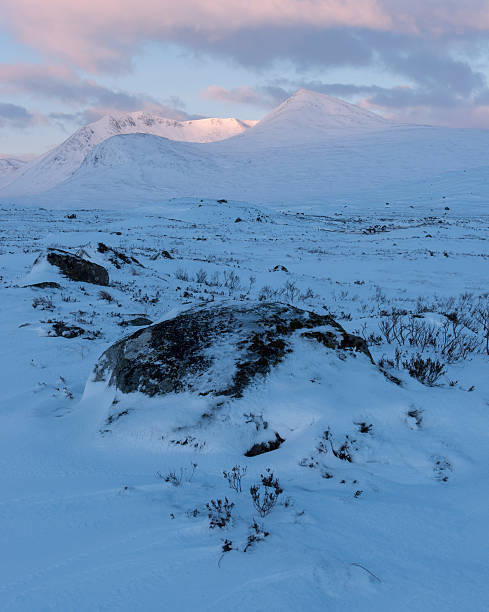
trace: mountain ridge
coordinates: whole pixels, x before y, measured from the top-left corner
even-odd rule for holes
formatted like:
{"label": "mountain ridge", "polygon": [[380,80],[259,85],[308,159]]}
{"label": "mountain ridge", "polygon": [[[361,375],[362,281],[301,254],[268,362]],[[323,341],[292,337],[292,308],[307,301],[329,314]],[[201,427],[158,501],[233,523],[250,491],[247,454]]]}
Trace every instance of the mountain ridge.
{"label": "mountain ridge", "polygon": [[115,113],[104,116],[97,121],[80,128],[61,144],[29,163],[10,173],[3,185],[5,196],[30,195],[44,192],[67,179],[78,169],[91,149],[110,137],[118,135],[141,133],[154,135],[177,141],[186,142],[208,143],[229,138],[250,129],[256,122],[229,118],[209,118],[180,121],[163,117],[156,114],[143,111],[137,111],[130,113]]}

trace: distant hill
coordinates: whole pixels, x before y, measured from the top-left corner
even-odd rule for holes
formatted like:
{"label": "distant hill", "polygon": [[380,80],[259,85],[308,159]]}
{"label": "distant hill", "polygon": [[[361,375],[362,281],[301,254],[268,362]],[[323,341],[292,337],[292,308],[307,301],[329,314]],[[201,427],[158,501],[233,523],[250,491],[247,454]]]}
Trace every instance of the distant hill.
{"label": "distant hill", "polygon": [[[22,171],[10,174],[11,180],[0,182],[0,187],[10,182],[4,191],[4,195],[21,196],[44,192],[70,177],[81,164],[89,151],[98,144],[115,135],[141,133],[154,135],[180,141],[204,143],[226,139],[241,133],[257,122],[251,121],[243,121],[233,118],[212,118],[184,121],[178,121],[147,112],[133,112],[107,115],[95,122],[81,128],[60,145],[24,167]],[[0,181],[2,180],[2,172],[0,167]]]}

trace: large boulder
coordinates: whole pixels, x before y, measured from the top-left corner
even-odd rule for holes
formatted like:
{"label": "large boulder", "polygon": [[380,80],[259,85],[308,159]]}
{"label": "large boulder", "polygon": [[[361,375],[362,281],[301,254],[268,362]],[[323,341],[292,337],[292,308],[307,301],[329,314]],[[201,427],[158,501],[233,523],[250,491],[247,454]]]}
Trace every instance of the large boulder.
{"label": "large boulder", "polygon": [[315,344],[319,343],[329,349],[342,352],[360,352],[372,360],[365,341],[361,338],[348,333],[328,315],[320,315],[280,303],[260,303],[248,305],[225,305],[190,310],[171,319],[146,327],[119,341],[104,352],[95,368],[94,381],[104,381],[125,394],[138,391],[152,397],[188,391],[204,396],[240,398],[247,387],[259,377],[264,377],[292,351],[294,339],[301,337]]}
{"label": "large boulder", "polygon": [[46,258],[49,263],[59,269],[63,275],[74,281],[88,283],[105,286],[109,286],[109,276],[107,270],[102,266],[83,258],[60,249],[56,249],[50,248],[47,253]]}

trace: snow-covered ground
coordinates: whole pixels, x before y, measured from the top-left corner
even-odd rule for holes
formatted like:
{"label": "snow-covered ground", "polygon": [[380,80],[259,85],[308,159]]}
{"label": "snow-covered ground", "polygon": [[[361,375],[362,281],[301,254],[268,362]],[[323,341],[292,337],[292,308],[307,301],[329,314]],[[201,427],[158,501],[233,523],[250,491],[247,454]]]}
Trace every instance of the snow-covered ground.
{"label": "snow-covered ground", "polygon": [[[212,610],[457,611],[485,611],[489,594],[488,544],[489,387],[483,329],[477,318],[487,303],[489,218],[484,209],[484,171],[435,165],[440,151],[427,160],[438,182],[418,170],[419,181],[430,181],[430,193],[405,183],[402,206],[371,201],[329,201],[326,212],[312,214],[306,208],[287,213],[239,202],[189,198],[120,210],[85,209],[55,210],[4,205],[0,211],[0,311],[1,359],[0,432],[1,610]],[[362,354],[347,356],[297,336],[292,353],[263,380],[259,379],[210,426],[203,427],[199,418],[206,399],[186,392],[150,401],[136,395],[127,399],[128,412],[109,424],[105,393],[91,382],[94,365],[107,346],[136,329],[120,324],[143,315],[156,323],[197,305],[249,303],[279,300],[321,314],[330,313],[348,331],[367,338],[375,366]],[[70,281],[37,256],[51,246],[78,253],[106,267],[111,277],[108,288]],[[259,517],[248,492],[269,467],[284,489],[268,516]],[[286,439],[277,450],[254,457],[243,456],[244,442],[267,422]],[[443,372],[432,387],[421,383],[402,364],[418,354],[443,363]],[[210,529],[206,503],[226,497],[234,506],[227,527]],[[246,465],[241,494],[229,488],[222,471]],[[140,262],[113,264],[100,242]],[[56,336],[56,322],[84,330],[75,338]],[[328,430],[337,449],[344,443],[351,460],[333,455]],[[173,472],[181,482],[177,487],[157,476]],[[439,339],[420,349],[421,336],[429,332]],[[261,536],[247,548],[255,519]],[[461,341],[454,353],[447,348],[452,333]],[[26,286],[56,281],[60,288]],[[343,156],[355,165],[355,154],[346,150]],[[369,165],[367,148],[362,163]]]}

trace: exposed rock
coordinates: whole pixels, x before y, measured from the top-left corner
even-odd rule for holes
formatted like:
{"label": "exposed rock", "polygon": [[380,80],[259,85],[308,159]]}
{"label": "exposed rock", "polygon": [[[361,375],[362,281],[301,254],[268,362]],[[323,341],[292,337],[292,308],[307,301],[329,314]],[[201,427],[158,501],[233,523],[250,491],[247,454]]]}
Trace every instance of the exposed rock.
{"label": "exposed rock", "polygon": [[102,254],[108,254],[109,261],[119,270],[123,264],[136,265],[144,267],[135,257],[126,255],[120,251],[112,247],[110,247],[101,242],[98,243],[97,251]]}
{"label": "exposed rock", "polygon": [[167,250],[163,250],[153,255],[151,259],[153,260],[157,260],[159,257],[163,257],[165,259],[173,259],[173,257]]}
{"label": "exposed rock", "polygon": [[51,289],[58,289],[61,287],[59,283],[50,281],[47,281],[43,282],[35,283],[27,285],[26,286],[26,287],[43,289],[53,288]]}
{"label": "exposed rock", "polygon": [[245,306],[236,305],[193,309],[168,320],[142,329],[114,344],[101,357],[95,369],[94,380],[107,382],[124,393],[139,391],[150,396],[190,391],[206,396],[240,398],[246,387],[258,378],[265,376],[292,351],[292,339],[300,336],[320,342],[332,350],[362,352],[371,359],[365,340],[348,333],[328,315],[320,315],[283,304],[273,303],[259,303]]}
{"label": "exposed rock", "polygon": [[51,323],[52,327],[48,334],[49,336],[60,337],[71,339],[78,337],[82,337],[87,340],[93,340],[100,336],[100,330],[94,331],[86,330],[76,325],[69,325],[62,321],[56,321],[50,320],[46,322]]}
{"label": "exposed rock", "polygon": [[120,326],[131,326],[138,327],[147,326],[153,324],[153,321],[145,317],[141,316],[140,317],[136,317],[133,319],[121,322]]}
{"label": "exposed rock", "polygon": [[285,266],[281,265],[275,265],[272,271],[279,271],[288,272],[288,270]]}
{"label": "exposed rock", "polygon": [[52,332],[50,332],[50,335],[59,336],[70,339],[81,336],[85,335],[85,330],[79,326],[69,325],[66,324],[62,321],[55,321],[52,325]]}
{"label": "exposed rock", "polygon": [[269,441],[256,443],[245,453],[245,457],[252,457],[260,455],[266,453],[270,452],[279,448],[285,441],[276,431],[275,434],[275,439]]}
{"label": "exposed rock", "polygon": [[374,363],[369,351],[366,341],[361,337],[350,334],[343,330],[343,332],[339,335],[329,331],[315,331],[301,333],[302,337],[314,339],[316,340],[328,348],[335,349],[352,349],[363,352],[369,356],[370,360]]}
{"label": "exposed rock", "polygon": [[49,249],[47,255],[47,261],[52,265],[58,267],[64,275],[74,281],[94,284],[106,286],[109,285],[109,276],[107,270],[102,266],[65,251],[58,249]]}

